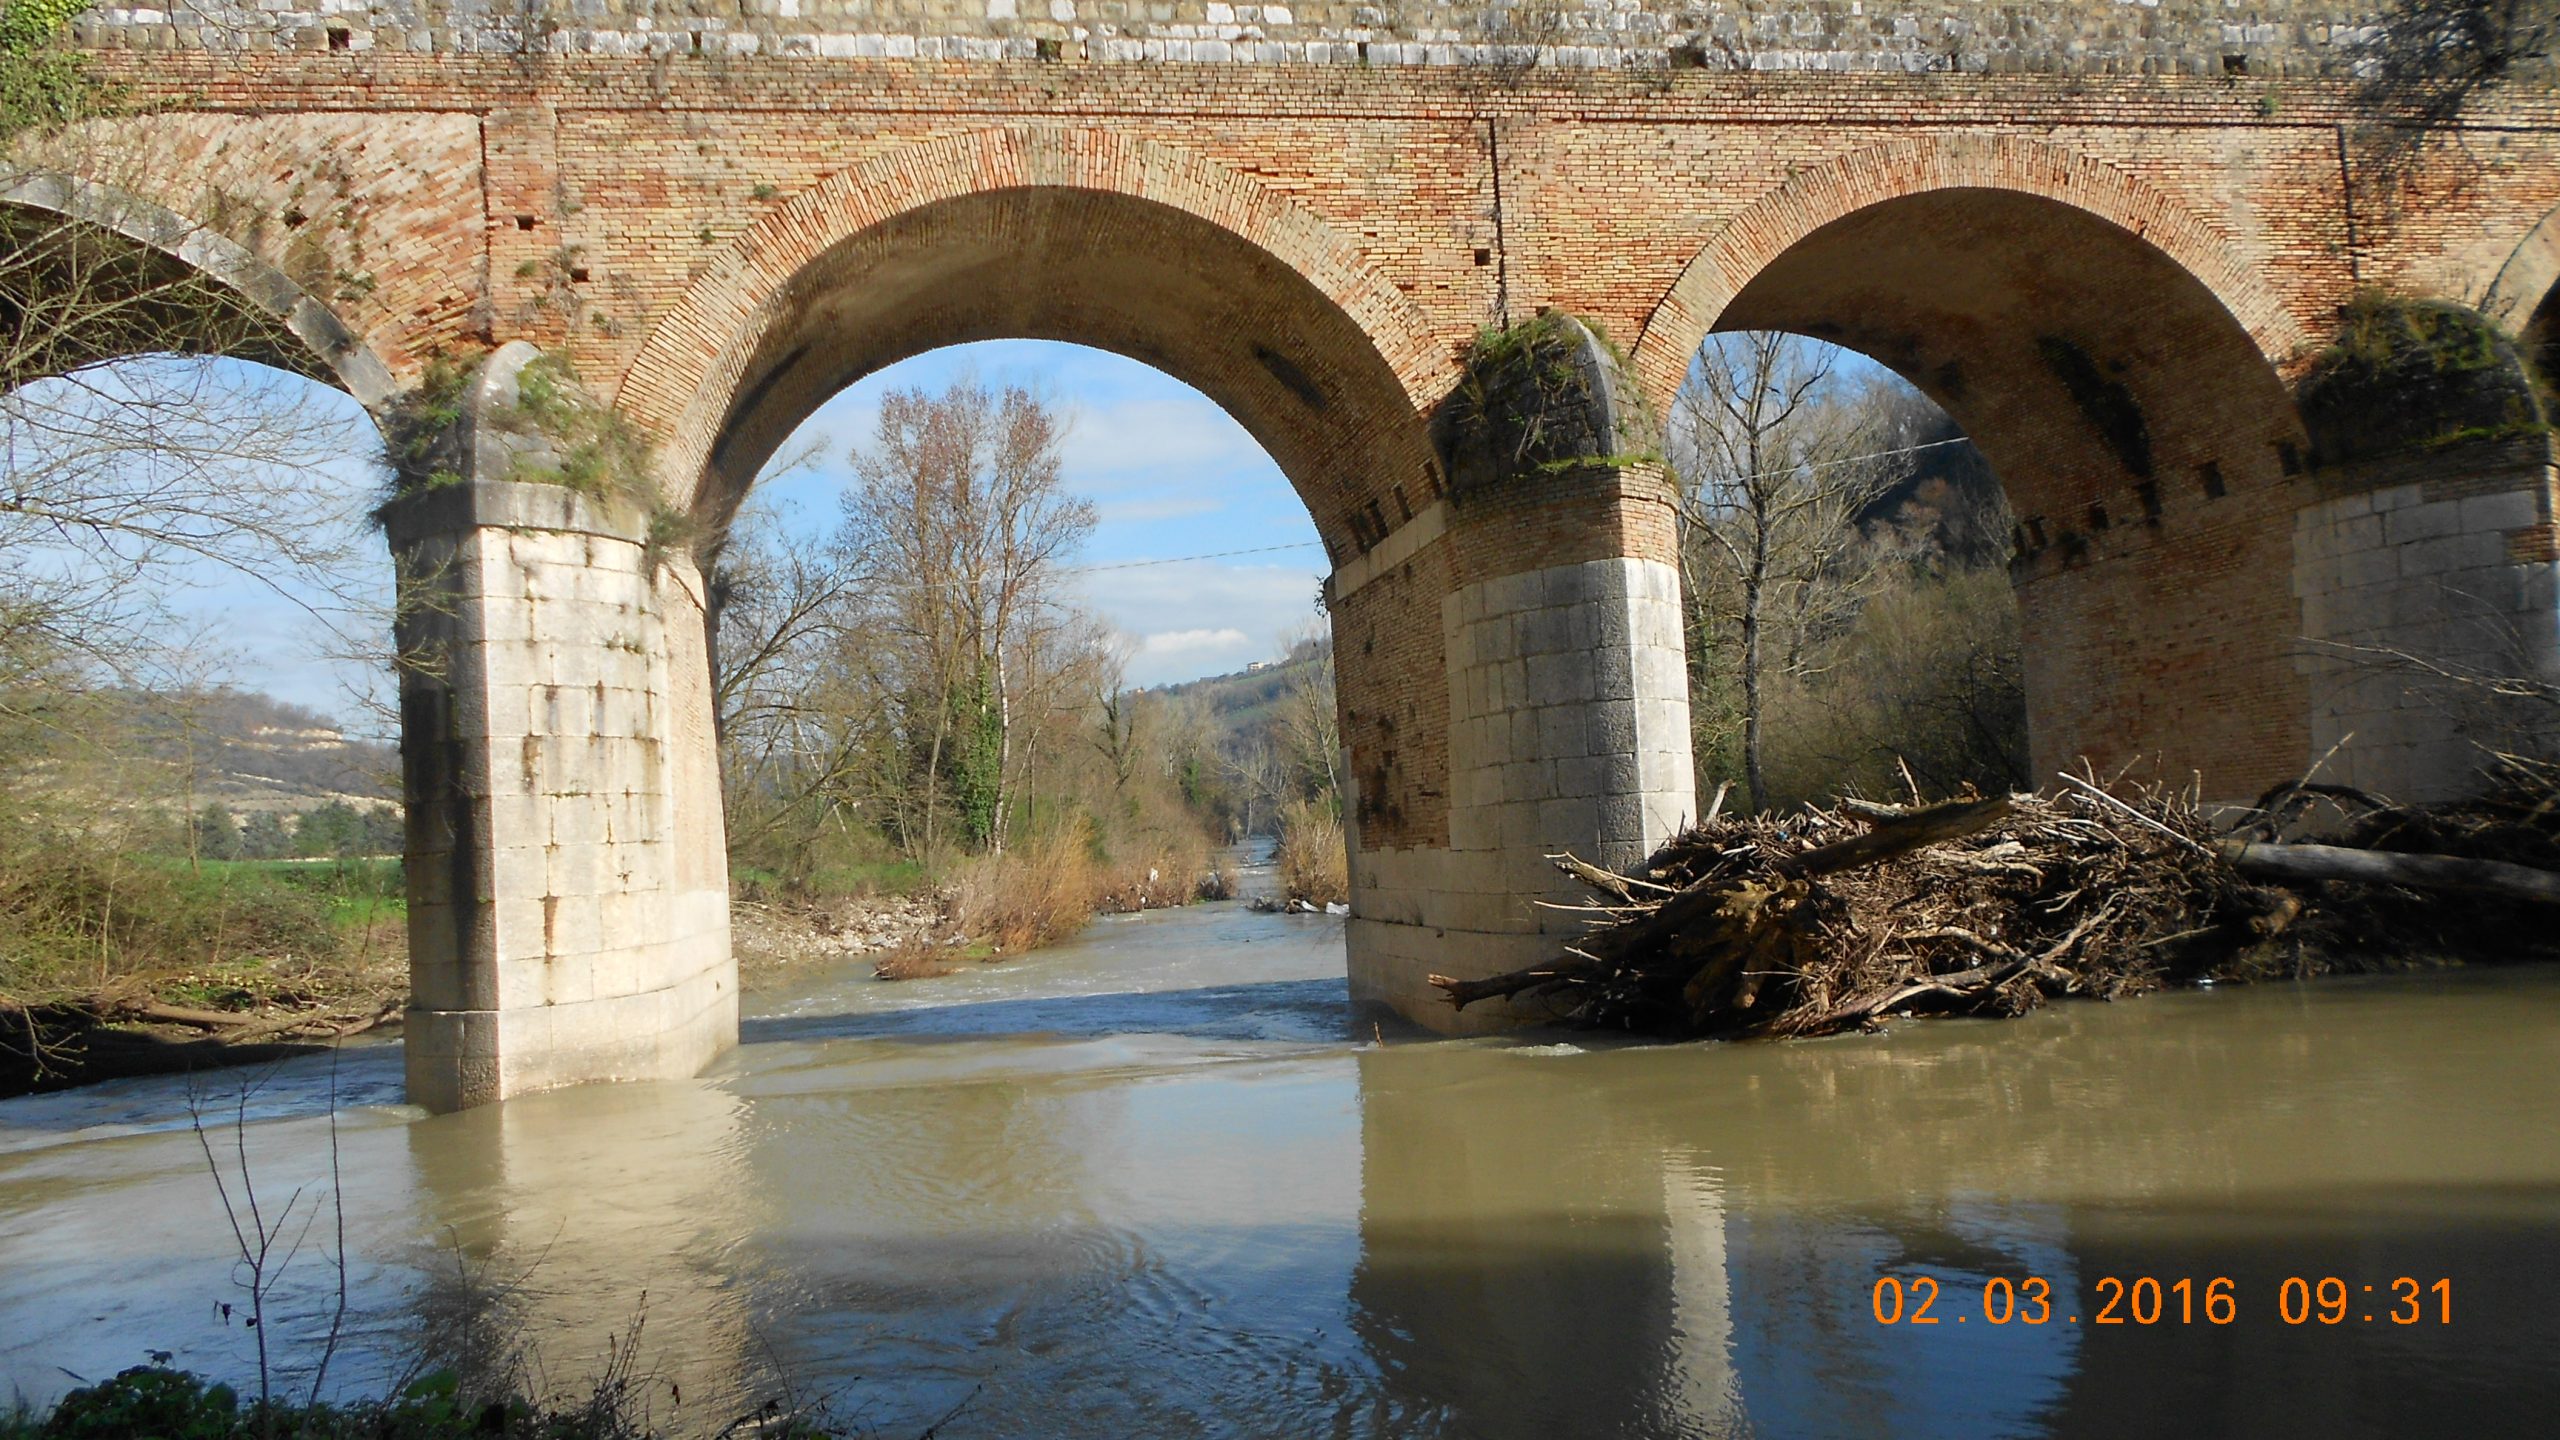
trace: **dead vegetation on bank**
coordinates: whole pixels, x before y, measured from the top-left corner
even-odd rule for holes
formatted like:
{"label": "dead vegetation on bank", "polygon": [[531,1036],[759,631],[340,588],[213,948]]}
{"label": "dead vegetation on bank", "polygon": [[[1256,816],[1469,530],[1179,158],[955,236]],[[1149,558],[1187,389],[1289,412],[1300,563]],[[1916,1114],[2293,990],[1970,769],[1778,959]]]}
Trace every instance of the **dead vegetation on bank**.
{"label": "dead vegetation on bank", "polygon": [[954,867],[931,887],[904,894],[817,898],[803,896],[732,902],[733,944],[748,979],[804,961],[868,960],[879,980],[923,979],[952,974],[969,965],[1007,960],[1067,939],[1102,914],[1126,914],[1233,897],[1238,881],[1232,861],[1211,852],[1203,839],[1178,831],[1139,836],[1118,858],[1098,859],[1090,835],[1080,829],[1043,835],[1001,856],[979,857]]}
{"label": "dead vegetation on bank", "polygon": [[[253,990],[215,987],[204,1004],[176,1004],[159,997],[162,991],[203,988],[192,975],[124,977],[89,992],[29,1002],[0,998],[0,1099],[126,1077],[258,1063],[298,1054],[399,1023],[407,1000],[406,965],[392,961],[273,976],[273,982]],[[226,980],[241,974],[237,967],[223,973]]]}
{"label": "dead vegetation on bank", "polygon": [[[1976,798],[1905,808],[1850,801],[1789,816],[1718,817],[1668,843],[1638,874],[1615,875],[1567,854],[1555,861],[1591,886],[1590,931],[1541,966],[1481,979],[1431,978],[1457,1008],[1498,997],[1573,1023],[1678,1036],[1810,1036],[1863,1027],[1895,1014],[2017,1015],[2059,995],[2111,999],[2205,979],[2247,980],[2407,965],[2414,958],[2500,960],[2560,955],[2549,934],[2560,900],[2560,767],[2501,756],[2483,798],[2457,805],[2406,807],[2309,781],[2274,790],[2230,828],[2215,825],[2194,794],[2078,776],[2052,794]],[[2321,817],[2329,845],[2275,843]]]}

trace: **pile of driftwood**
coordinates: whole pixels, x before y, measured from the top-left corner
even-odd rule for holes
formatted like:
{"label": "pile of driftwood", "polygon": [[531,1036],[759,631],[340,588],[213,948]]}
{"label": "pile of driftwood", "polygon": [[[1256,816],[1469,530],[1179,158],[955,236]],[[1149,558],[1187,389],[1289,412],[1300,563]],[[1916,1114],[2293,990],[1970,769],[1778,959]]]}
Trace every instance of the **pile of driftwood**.
{"label": "pile of driftwood", "polygon": [[[1613,874],[1567,853],[1554,861],[1593,890],[1588,932],[1546,964],[1483,979],[1431,978],[1456,1007],[1500,997],[1533,1014],[1612,1028],[1684,1035],[1815,1035],[1868,1025],[1891,1013],[2015,1014],[2060,994],[2114,998],[2204,977],[2267,978],[2423,956],[2505,958],[2560,917],[2560,772],[2527,766],[2469,806],[2414,809],[2307,782],[2271,791],[2234,831],[2213,826],[2193,797],[2069,776],[2061,791],[1899,808],[1851,800],[1785,817],[1717,818],[1671,841],[1638,874]],[[2317,808],[2338,833],[2339,844],[2275,844]],[[2447,906],[2445,891],[2469,892],[2476,900]]]}

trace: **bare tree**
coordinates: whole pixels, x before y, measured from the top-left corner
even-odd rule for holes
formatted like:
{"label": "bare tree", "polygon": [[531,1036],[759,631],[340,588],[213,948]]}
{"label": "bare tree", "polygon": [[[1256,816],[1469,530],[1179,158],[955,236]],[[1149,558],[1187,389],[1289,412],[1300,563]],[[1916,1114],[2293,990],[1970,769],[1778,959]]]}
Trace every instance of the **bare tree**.
{"label": "bare tree", "polygon": [[44,637],[54,646],[132,681],[174,634],[168,600],[190,584],[225,577],[274,588],[336,627],[366,618],[357,503],[374,474],[343,459],[361,452],[362,420],[312,404],[307,388],[285,376],[224,360],[166,355],[142,361],[96,363],[13,387],[0,400],[0,573],[9,576],[0,604],[0,633]]}
{"label": "bare tree", "polygon": [[0,207],[0,721],[79,736],[63,711],[95,688],[174,689],[188,682],[205,627],[185,623],[179,598],[206,584],[261,585],[312,614],[334,649],[384,648],[360,516],[379,471],[349,458],[372,451],[367,421],[353,405],[329,405],[279,368],[326,380],[331,373],[290,331],[279,313],[180,256],[223,251],[231,242],[131,197],[203,180],[174,174],[166,151],[109,123],[102,93],[49,35],[11,29],[0,49],[0,124],[9,131],[0,184],[16,203]]}
{"label": "bare tree", "polygon": [[1259,833],[1262,824],[1272,819],[1289,788],[1286,782],[1287,768],[1266,737],[1254,734],[1221,754],[1221,768],[1240,798],[1242,812],[1238,821],[1243,834]]}
{"label": "bare tree", "polygon": [[[791,534],[765,514],[752,511],[732,524],[711,579],[715,612],[714,691],[731,849],[734,854],[766,853],[777,838],[844,822],[845,811],[860,809],[882,791],[877,770],[887,710],[885,697],[854,638],[859,629],[847,558],[836,546]],[[787,853],[806,854],[806,844],[782,847]]]}
{"label": "bare tree", "polygon": [[1334,659],[1330,638],[1312,628],[1286,638],[1286,648],[1293,654],[1305,653],[1309,662],[1281,698],[1274,726],[1285,780],[1293,798],[1317,799],[1329,808],[1339,806],[1341,742]]}
{"label": "bare tree", "polygon": [[1682,561],[1696,624],[1711,635],[1730,634],[1738,654],[1743,764],[1749,800],[1756,809],[1768,801],[1763,749],[1768,685],[1774,675],[1804,676],[1819,668],[1814,641],[1837,630],[1855,610],[1862,578],[1849,559],[1860,538],[1856,520],[1896,475],[1877,452],[1872,412],[1836,374],[1834,348],[1771,331],[1711,337],[1677,399],[1670,439],[1684,527]]}
{"label": "bare tree", "polygon": [[925,849],[938,845],[940,800],[948,788],[974,843],[1001,852],[1008,808],[1007,781],[1013,772],[1014,678],[1007,654],[1026,641],[1054,604],[1060,563],[1080,546],[1095,524],[1095,510],[1062,485],[1059,456],[1063,430],[1057,414],[1028,390],[1013,386],[998,392],[966,379],[939,395],[897,390],[884,397],[875,438],[852,455],[855,483],[845,498],[841,538],[865,601],[865,631],[900,651],[910,735],[923,743]]}
{"label": "bare tree", "polygon": [[1140,767],[1149,729],[1143,694],[1126,688],[1126,657],[1117,647],[1102,654],[1091,668],[1093,703],[1097,723],[1088,733],[1088,741],[1103,760],[1110,775],[1114,794],[1124,791]]}

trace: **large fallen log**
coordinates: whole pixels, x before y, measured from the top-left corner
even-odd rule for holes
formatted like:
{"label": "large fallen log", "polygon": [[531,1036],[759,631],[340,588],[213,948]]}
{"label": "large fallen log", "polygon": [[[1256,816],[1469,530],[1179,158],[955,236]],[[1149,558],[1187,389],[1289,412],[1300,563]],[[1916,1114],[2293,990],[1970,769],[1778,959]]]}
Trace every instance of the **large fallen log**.
{"label": "large fallen log", "polygon": [[2221,857],[2242,874],[2280,882],[2337,881],[2482,894],[2537,903],[2560,904],[2560,874],[2497,860],[2434,854],[2418,854],[2314,844],[2278,844],[2231,840],[2216,846]]}

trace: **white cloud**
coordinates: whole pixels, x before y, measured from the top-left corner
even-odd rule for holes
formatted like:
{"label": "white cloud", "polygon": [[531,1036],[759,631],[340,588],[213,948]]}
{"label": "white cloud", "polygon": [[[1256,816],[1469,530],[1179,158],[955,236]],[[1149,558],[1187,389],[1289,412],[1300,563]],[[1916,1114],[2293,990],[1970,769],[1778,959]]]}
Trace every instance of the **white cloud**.
{"label": "white cloud", "polygon": [[1250,645],[1250,638],[1240,629],[1230,627],[1217,629],[1195,629],[1154,633],[1142,637],[1140,651],[1148,655],[1172,656],[1239,649]]}
{"label": "white cloud", "polygon": [[1200,475],[1245,470],[1266,474],[1273,469],[1269,458],[1242,427],[1212,404],[1197,400],[1138,399],[1105,406],[1078,406],[1060,454],[1065,470],[1080,487],[1106,491],[1154,472],[1171,470]]}
{"label": "white cloud", "polygon": [[[1142,637],[1127,670],[1132,685],[1154,686],[1240,670],[1248,661],[1277,657],[1284,633],[1317,619],[1313,607],[1319,572],[1280,564],[1188,562],[1124,570],[1084,573],[1071,578],[1078,600],[1124,634]],[[1199,640],[1169,648],[1159,636],[1219,636],[1215,645]]]}

